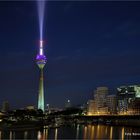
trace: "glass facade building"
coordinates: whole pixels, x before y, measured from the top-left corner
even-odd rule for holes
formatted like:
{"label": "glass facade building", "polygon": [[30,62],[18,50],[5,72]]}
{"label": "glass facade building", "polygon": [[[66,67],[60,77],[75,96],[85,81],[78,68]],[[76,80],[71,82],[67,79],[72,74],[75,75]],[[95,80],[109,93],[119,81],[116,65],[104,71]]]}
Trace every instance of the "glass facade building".
{"label": "glass facade building", "polygon": [[117,105],[118,113],[121,114],[129,114],[130,112],[132,113],[134,111],[132,107],[132,103],[134,107],[134,105],[135,101],[139,99],[140,99],[140,85],[132,85],[130,86],[122,86],[118,88],[117,89]]}

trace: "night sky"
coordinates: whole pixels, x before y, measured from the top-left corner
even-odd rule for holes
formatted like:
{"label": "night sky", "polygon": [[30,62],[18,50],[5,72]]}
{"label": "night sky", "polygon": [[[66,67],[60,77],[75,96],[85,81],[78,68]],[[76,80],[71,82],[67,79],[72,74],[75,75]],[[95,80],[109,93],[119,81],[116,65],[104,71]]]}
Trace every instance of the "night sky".
{"label": "night sky", "polygon": [[[45,80],[45,102],[50,104],[50,106],[57,107],[64,107],[66,100],[70,99],[72,104],[75,105],[81,104],[93,97],[93,90],[99,86],[108,86],[110,90],[110,94],[116,94],[116,87],[123,85],[127,85],[140,84],[140,2],[110,2],[112,1],[104,2],[73,2],[75,1],[67,2],[60,2],[48,1],[46,5],[44,29],[45,53],[48,59],[47,65],[46,65],[44,70]],[[37,105],[39,77],[39,70],[35,62],[35,58],[38,50],[39,38],[39,31],[37,6],[35,1],[17,2],[0,2],[0,106],[4,100],[8,100],[12,108],[20,108],[29,105]]]}

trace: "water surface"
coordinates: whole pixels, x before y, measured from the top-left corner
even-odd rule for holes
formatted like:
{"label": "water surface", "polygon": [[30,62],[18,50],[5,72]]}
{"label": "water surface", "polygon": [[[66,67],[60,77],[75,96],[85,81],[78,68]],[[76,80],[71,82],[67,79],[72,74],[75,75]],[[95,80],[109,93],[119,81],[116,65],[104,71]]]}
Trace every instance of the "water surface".
{"label": "water surface", "polygon": [[36,130],[19,130],[9,131],[11,130],[4,131],[0,131],[0,139],[11,139],[9,140],[16,139],[36,139],[40,140],[51,139],[56,139],[54,140],[61,139],[123,139],[140,139],[140,128],[138,127],[130,127],[116,126],[98,125],[72,125],[70,126],[65,126],[58,128],[53,128],[41,130],[40,131]]}

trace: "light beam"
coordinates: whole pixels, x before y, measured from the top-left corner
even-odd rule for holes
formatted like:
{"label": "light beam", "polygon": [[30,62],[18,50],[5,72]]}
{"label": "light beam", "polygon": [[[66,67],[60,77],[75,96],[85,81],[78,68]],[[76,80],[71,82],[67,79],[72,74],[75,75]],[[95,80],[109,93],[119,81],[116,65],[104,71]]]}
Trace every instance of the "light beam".
{"label": "light beam", "polygon": [[39,23],[40,39],[41,40],[43,40],[43,27],[44,19],[45,5],[45,0],[37,0],[38,13]]}

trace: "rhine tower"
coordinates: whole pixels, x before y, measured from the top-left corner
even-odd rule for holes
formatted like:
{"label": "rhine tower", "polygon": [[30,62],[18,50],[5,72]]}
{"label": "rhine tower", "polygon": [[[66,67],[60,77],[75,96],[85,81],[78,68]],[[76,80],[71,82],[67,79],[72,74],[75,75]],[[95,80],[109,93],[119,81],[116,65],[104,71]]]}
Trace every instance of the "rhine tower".
{"label": "rhine tower", "polygon": [[43,69],[47,61],[46,56],[44,54],[43,46],[43,42],[44,41],[40,40],[39,45],[39,52],[36,57],[36,62],[40,70],[40,76],[39,85],[38,100],[38,109],[42,109],[44,113],[44,86],[43,73]]}

